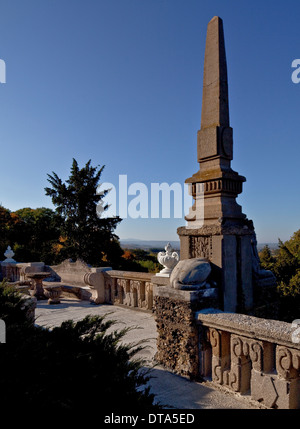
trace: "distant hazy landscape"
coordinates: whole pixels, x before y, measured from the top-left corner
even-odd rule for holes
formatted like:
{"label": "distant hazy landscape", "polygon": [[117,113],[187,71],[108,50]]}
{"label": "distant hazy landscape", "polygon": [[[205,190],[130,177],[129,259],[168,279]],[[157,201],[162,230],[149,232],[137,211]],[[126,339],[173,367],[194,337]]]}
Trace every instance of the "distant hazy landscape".
{"label": "distant hazy landscape", "polygon": [[[127,239],[121,239],[120,242],[122,248],[134,249],[138,249],[139,248],[145,250],[154,249],[152,248],[159,249],[164,249],[168,241],[152,240],[143,240],[131,238]],[[179,250],[180,248],[180,244],[179,240],[177,241],[169,241],[174,250]]]}
{"label": "distant hazy landscape", "polygon": [[[120,242],[122,248],[135,249],[139,249],[147,250],[155,248],[156,249],[164,249],[167,243],[167,241],[154,240],[142,240],[138,239],[130,238],[128,239],[121,239]],[[258,243],[257,247],[259,252],[260,251],[261,251],[263,247],[267,244],[271,250],[274,250],[278,248],[278,243]],[[174,250],[179,250],[180,248],[180,244],[179,240],[177,241],[169,241]]]}

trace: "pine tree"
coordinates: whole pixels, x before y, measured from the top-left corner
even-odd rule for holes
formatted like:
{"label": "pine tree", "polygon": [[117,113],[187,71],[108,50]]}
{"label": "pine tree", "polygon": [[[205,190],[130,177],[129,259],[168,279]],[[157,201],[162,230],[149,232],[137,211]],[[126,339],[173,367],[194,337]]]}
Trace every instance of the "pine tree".
{"label": "pine tree", "polygon": [[261,264],[262,267],[267,270],[271,270],[272,271],[274,266],[275,260],[275,259],[272,255],[271,251],[268,245],[265,245],[261,251],[259,252],[259,256]]}
{"label": "pine tree", "polygon": [[[118,217],[108,218],[101,218],[97,212],[97,206],[107,193],[108,189],[100,194],[96,192],[104,167],[92,167],[90,159],[84,167],[80,169],[76,160],[74,158],[72,165],[69,178],[64,183],[55,172],[48,174],[48,181],[52,187],[45,188],[46,195],[50,196],[58,214],[63,220],[61,228],[63,247],[60,252],[64,258],[82,259],[87,263],[95,266],[109,263],[113,264],[120,258],[123,252],[118,242],[118,238],[113,232],[118,224],[122,220]],[[104,211],[109,207],[106,204]]]}

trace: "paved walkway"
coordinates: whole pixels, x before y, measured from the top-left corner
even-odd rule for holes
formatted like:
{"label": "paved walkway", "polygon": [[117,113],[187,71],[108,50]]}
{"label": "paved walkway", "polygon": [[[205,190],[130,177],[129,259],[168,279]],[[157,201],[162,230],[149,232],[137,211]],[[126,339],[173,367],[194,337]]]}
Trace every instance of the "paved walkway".
{"label": "paved walkway", "polygon": [[[153,359],[156,351],[156,327],[153,314],[149,313],[117,306],[103,305],[92,305],[88,302],[69,299],[62,299],[61,304],[53,305],[48,305],[47,301],[38,301],[36,312],[36,322],[38,325],[50,327],[58,326],[65,320],[71,319],[75,321],[83,318],[87,315],[107,315],[107,318],[115,320],[116,324],[110,329],[114,330],[123,328],[125,326],[136,328],[129,331],[124,338],[124,342],[134,343],[140,340],[147,340],[147,348],[138,354],[148,361],[149,367],[154,363]],[[149,383],[151,387],[151,392],[156,395],[156,400],[162,404],[166,404],[167,408],[184,409],[251,409],[258,408],[245,397],[240,396],[227,392],[221,391],[207,383],[192,382],[165,370],[161,367],[157,366],[153,370],[151,379]]]}

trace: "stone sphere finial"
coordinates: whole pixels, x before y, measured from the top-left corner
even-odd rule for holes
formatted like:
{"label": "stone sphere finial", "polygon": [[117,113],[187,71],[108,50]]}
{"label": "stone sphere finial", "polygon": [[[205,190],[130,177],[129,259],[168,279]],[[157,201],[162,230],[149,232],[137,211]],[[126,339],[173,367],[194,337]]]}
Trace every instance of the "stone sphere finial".
{"label": "stone sphere finial", "polygon": [[171,287],[175,289],[190,290],[197,290],[205,288],[210,288],[210,284],[206,283],[207,279],[211,272],[211,267],[210,263],[207,259],[203,258],[192,258],[190,259],[181,260],[176,266],[171,275],[170,280]]}

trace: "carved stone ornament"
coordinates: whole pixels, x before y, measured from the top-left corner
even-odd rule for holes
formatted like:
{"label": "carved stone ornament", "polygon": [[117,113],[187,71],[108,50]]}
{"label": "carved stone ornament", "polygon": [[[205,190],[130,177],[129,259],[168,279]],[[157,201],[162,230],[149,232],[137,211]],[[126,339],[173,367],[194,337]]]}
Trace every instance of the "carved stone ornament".
{"label": "carved stone ornament", "polygon": [[210,285],[206,281],[211,272],[211,268],[210,264],[208,260],[204,258],[193,258],[189,259],[181,260],[176,266],[172,272],[170,279],[170,283],[172,288],[185,290],[196,290],[206,288],[210,288]]}
{"label": "carved stone ornament", "polygon": [[8,246],[6,251],[5,251],[4,255],[6,258],[7,259],[3,262],[15,262],[14,258],[13,260],[14,253],[10,246]]}
{"label": "carved stone ornament", "polygon": [[179,257],[178,253],[173,251],[172,247],[169,242],[165,247],[165,252],[159,252],[157,256],[158,262],[165,267],[156,275],[160,276],[164,276],[169,277],[173,269],[177,264],[179,261]]}

